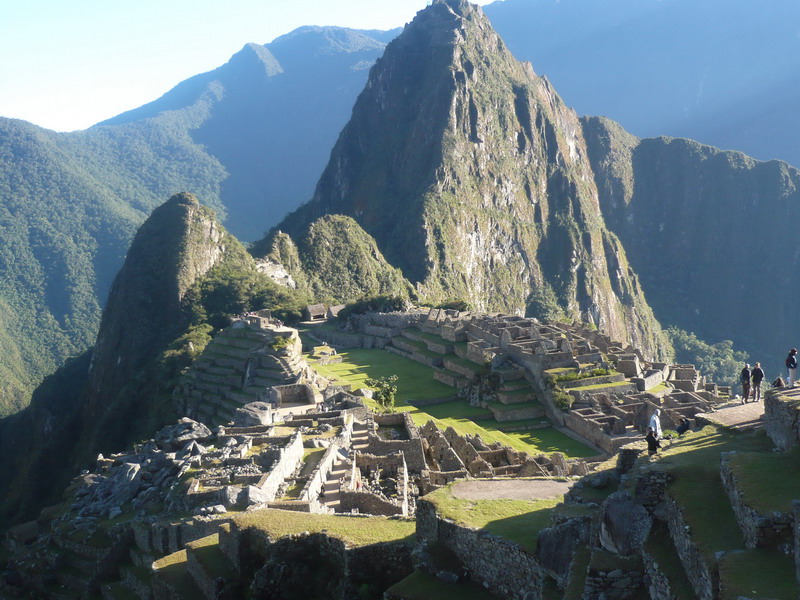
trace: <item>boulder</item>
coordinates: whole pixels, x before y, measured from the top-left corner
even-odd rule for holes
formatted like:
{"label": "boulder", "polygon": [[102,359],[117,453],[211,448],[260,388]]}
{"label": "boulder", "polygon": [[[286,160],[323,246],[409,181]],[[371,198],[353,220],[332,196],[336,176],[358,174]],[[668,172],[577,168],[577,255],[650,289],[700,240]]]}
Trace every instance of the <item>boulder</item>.
{"label": "boulder", "polygon": [[603,504],[603,511],[600,529],[600,542],[603,548],[621,556],[631,556],[640,553],[641,548],[648,536],[652,525],[652,519],[645,508],[641,505],[634,502],[630,495],[625,492],[616,492],[607,498]]}
{"label": "boulder", "polygon": [[273,422],[273,414],[271,405],[268,402],[254,401],[236,409],[233,420],[235,426],[240,427],[247,427],[263,425],[271,425]]}
{"label": "boulder", "polygon": [[156,434],[155,441],[160,449],[168,452],[180,450],[190,441],[195,440],[205,440],[211,437],[211,431],[203,424],[186,417],[179,419],[177,424],[164,427]]}
{"label": "boulder", "polygon": [[578,546],[584,545],[588,542],[591,525],[591,519],[587,517],[571,519],[558,525],[540,530],[537,541],[536,557],[540,564],[551,572],[562,582],[566,581],[571,565],[574,552]]}

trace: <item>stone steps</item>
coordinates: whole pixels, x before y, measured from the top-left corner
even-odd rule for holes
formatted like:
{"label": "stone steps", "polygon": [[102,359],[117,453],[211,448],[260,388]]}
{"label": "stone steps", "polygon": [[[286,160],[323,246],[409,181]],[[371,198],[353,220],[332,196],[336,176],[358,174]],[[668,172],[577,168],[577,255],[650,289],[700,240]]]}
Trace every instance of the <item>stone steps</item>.
{"label": "stone steps", "polygon": [[433,374],[434,379],[452,387],[459,389],[468,385],[469,381],[461,374],[450,370],[446,368],[435,368]]}
{"label": "stone steps", "polygon": [[503,389],[497,391],[497,398],[501,403],[506,405],[519,404],[534,401],[537,399],[536,395],[531,387],[529,385],[527,389],[523,388],[509,391],[501,390]]}
{"label": "stone steps", "polygon": [[199,600],[204,596],[188,569],[187,550],[182,550],[157,561],[165,566],[155,567],[153,579],[153,589],[157,598],[168,598],[172,600]]}
{"label": "stone steps", "polygon": [[207,600],[217,600],[215,591],[220,581],[229,582],[235,579],[236,573],[232,564],[219,547],[219,533],[208,536],[186,544],[187,569],[198,588]]}

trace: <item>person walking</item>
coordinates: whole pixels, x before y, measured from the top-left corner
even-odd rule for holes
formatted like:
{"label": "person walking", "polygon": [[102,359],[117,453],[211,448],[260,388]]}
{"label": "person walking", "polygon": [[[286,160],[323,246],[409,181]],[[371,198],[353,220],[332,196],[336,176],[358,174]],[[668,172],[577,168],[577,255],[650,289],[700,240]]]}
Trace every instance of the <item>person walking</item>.
{"label": "person walking", "polygon": [[761,383],[765,376],[764,372],[761,367],[759,362],[756,362],[751,374],[752,388],[753,397],[754,401],[758,402],[761,397]]}
{"label": "person walking", "polygon": [[751,372],[749,363],[745,365],[740,374],[740,382],[742,386],[742,402],[746,404],[749,397],[750,392]]}
{"label": "person walking", "polygon": [[652,430],[656,438],[656,439],[660,439],[662,435],[662,431],[660,421],[660,409],[657,408],[651,417],[650,422],[649,420],[648,428]]}
{"label": "person walking", "polygon": [[796,380],[796,372],[798,364],[797,357],[797,348],[792,348],[789,352],[785,362],[788,372],[788,387],[793,387]]}
{"label": "person walking", "polygon": [[647,442],[648,450],[648,455],[652,456],[658,453],[658,448],[662,447],[661,446],[659,440],[658,440],[652,427],[648,427],[647,434],[645,438]]}

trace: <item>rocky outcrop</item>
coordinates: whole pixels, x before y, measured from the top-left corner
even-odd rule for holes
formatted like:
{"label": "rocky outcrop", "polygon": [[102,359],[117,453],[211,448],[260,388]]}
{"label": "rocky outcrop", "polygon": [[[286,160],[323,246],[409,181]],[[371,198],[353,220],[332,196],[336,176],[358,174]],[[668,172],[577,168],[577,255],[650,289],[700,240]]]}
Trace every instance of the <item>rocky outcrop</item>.
{"label": "rocky outcrop", "polygon": [[639,139],[623,131],[619,125],[603,118],[586,118],[582,123],[605,222],[624,244],[631,266],[636,272],[658,319],[713,341],[728,337],[767,364],[779,363],[800,335],[795,296],[785,291],[800,275],[800,254],[794,250],[795,224],[800,216],[800,170],[778,161],[760,162],[737,152],[724,151],[689,140],[669,138]]}
{"label": "rocky outcrop", "polygon": [[175,195],[154,211],[135,236],[124,265],[115,279],[103,318],[92,358],[86,396],[83,403],[82,418],[85,440],[103,445],[103,440],[114,442],[112,448],[129,441],[131,421],[147,418],[147,407],[132,404],[136,400],[135,395],[123,396],[120,391],[131,386],[147,364],[189,324],[180,304],[188,289],[222,259],[227,249],[235,243],[218,223],[212,211],[200,205],[194,196],[185,193]]}
{"label": "rocky outcrop", "polygon": [[345,214],[354,218],[376,241],[389,262],[401,269],[424,297],[434,300],[464,298],[477,309],[516,312],[553,310],[590,321],[616,338],[632,342],[650,356],[662,355],[667,347],[618,240],[604,225],[580,123],[574,112],[566,107],[546,79],[537,77],[529,65],[514,60],[479,8],[460,0],[439,0],[423,11],[388,48],[374,68],[318,184],[313,200],[285,220],[280,229],[295,235],[324,214]]}

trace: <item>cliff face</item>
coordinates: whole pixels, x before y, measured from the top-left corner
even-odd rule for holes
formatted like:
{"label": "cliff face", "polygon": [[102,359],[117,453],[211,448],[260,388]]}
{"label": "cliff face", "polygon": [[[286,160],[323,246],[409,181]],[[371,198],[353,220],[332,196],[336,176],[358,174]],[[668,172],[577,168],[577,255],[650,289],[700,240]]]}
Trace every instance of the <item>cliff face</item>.
{"label": "cliff face", "polygon": [[633,342],[653,356],[665,350],[660,328],[653,318],[620,244],[604,225],[579,120],[545,80],[511,56],[479,8],[458,0],[439,0],[416,16],[373,68],[350,121],[337,142],[311,202],[286,219],[281,228],[293,234],[321,215],[341,213],[353,217],[376,241],[389,262],[402,269],[424,298],[435,301],[464,297],[477,309],[522,312],[539,297],[554,298],[566,315],[592,321],[613,336]]}
{"label": "cliff face", "polygon": [[326,215],[312,222],[298,238],[297,243],[285,233],[277,232],[258,246],[262,249],[270,248],[269,258],[283,265],[297,281],[302,290],[307,290],[315,299],[341,303],[347,303],[377,296],[409,297],[411,286],[400,271],[388,263],[378,248],[375,240],[361,228],[355,220],[343,215]]}
{"label": "cliff face", "polygon": [[774,377],[788,349],[800,340],[800,329],[794,283],[800,274],[800,251],[794,245],[800,210],[800,171],[782,162],[758,162],[738,152],[723,151],[688,140],[668,138],[639,139],[624,132],[618,125],[603,118],[584,119],[584,130],[596,176],[604,219],[621,240],[659,319],[714,341],[729,338],[753,355],[754,360],[774,360],[767,374]]}
{"label": "cliff face", "polygon": [[[136,234],[124,264],[114,282],[102,320],[92,358],[86,399],[83,406],[83,421],[88,429],[95,430],[98,421],[106,420],[113,421],[112,427],[122,432],[126,426],[113,412],[125,415],[131,407],[115,406],[120,389],[134,381],[146,364],[186,327],[188,321],[181,308],[181,301],[188,288],[222,259],[231,240],[216,220],[212,211],[200,205],[195,197],[189,194],[177,194],[155,210]],[[113,439],[113,432],[106,430],[103,435]]]}

